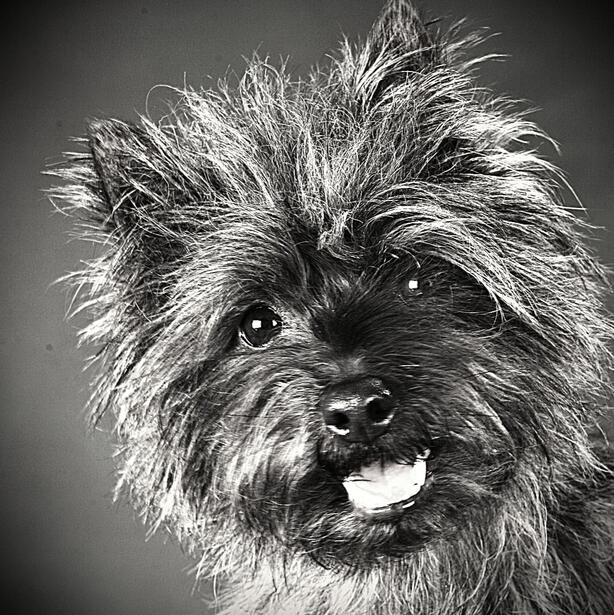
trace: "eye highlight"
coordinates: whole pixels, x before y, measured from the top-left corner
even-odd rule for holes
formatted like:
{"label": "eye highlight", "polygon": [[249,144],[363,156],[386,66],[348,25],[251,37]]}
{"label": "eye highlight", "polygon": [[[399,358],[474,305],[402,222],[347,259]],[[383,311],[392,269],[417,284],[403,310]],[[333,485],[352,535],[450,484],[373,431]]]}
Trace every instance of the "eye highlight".
{"label": "eye highlight", "polygon": [[420,281],[417,279],[411,279],[407,281],[407,290],[411,292],[418,291],[420,288]]}
{"label": "eye highlight", "polygon": [[406,278],[402,283],[402,294],[407,298],[416,298],[432,291],[436,283],[441,279],[442,275],[436,272],[425,272],[422,276],[422,271],[420,276],[415,274],[411,277]]}
{"label": "eye highlight", "polygon": [[402,283],[402,295],[407,299],[417,298],[417,297],[421,296],[426,289],[430,288],[430,283],[421,276],[419,277],[414,274],[415,276],[406,278]]}
{"label": "eye highlight", "polygon": [[282,319],[274,310],[267,306],[263,305],[257,305],[248,309],[244,315],[239,328],[239,333],[240,337],[248,346],[255,347],[260,347],[265,345],[281,332],[282,326]]}

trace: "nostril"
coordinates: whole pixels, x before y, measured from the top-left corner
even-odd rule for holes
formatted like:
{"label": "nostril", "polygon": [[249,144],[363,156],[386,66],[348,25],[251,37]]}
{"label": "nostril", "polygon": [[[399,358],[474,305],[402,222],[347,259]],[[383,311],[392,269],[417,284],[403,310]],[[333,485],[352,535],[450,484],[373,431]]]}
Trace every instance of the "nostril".
{"label": "nostril", "polygon": [[349,434],[352,428],[350,416],[346,412],[335,410],[330,410],[324,413],[325,423],[328,430],[338,436],[345,437]]}
{"label": "nostril", "polygon": [[334,426],[338,428],[345,428],[349,426],[350,420],[348,416],[344,413],[339,411],[335,411],[327,416],[326,424]]}
{"label": "nostril", "polygon": [[394,413],[393,404],[389,398],[383,397],[375,397],[367,402],[366,409],[367,416],[374,425],[389,423],[392,418]]}

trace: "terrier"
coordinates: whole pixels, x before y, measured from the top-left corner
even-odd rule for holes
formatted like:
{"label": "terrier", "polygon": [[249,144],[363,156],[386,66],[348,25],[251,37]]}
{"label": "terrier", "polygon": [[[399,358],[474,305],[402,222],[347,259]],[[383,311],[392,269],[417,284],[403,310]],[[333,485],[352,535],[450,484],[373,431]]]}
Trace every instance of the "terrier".
{"label": "terrier", "polygon": [[60,173],[67,182],[57,193],[104,244],[104,252],[76,276],[93,319],[83,337],[100,348],[101,373],[93,394],[94,417],[109,410],[116,417],[121,487],[152,524],[167,526],[199,561],[198,576],[224,579],[218,607],[227,614],[610,615],[614,604],[612,459],[592,447],[588,436],[607,395],[611,325],[604,308],[605,273],[586,244],[587,226],[564,206],[558,171],[525,144],[547,137],[508,103],[475,84],[468,52],[477,39],[426,25],[408,1],[389,1],[363,44],[344,43],[337,57],[302,81],[255,58],[238,84],[222,83],[217,91],[185,89],[173,111],[159,122],[103,120],[90,124],[87,153],[72,156]]}

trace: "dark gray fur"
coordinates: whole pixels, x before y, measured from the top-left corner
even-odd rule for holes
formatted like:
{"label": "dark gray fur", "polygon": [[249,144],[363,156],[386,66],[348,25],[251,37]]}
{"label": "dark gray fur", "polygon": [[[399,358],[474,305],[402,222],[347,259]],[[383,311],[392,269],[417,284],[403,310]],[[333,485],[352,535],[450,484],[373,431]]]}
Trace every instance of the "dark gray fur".
{"label": "dark gray fur", "polygon": [[[68,181],[56,193],[83,222],[84,237],[102,242],[101,255],[74,277],[93,320],[82,336],[100,347],[100,375],[92,398],[94,417],[111,410],[118,422],[120,485],[152,526],[167,526],[199,561],[198,577],[220,576],[224,581],[219,603],[227,613],[474,615],[610,615],[614,604],[612,473],[588,441],[608,388],[610,324],[604,309],[605,274],[586,246],[586,226],[562,203],[560,174],[528,146],[546,137],[508,102],[475,85],[469,51],[478,40],[425,26],[408,2],[389,1],[364,44],[344,44],[336,59],[301,82],[255,57],[239,84],[221,84],[217,91],[183,91],[171,114],[159,122],[104,120],[90,124],[88,153],[72,155],[60,175]],[[429,491],[404,516],[388,523],[365,520],[353,512],[338,478],[369,458],[412,460],[425,443],[437,449]],[[327,433],[317,406],[330,384],[367,374],[391,380],[400,404],[392,432],[371,445],[342,447]],[[262,348],[248,348],[237,333],[244,313],[254,304],[272,305],[283,320],[282,333]],[[421,282],[417,292],[407,292],[410,278]]]}

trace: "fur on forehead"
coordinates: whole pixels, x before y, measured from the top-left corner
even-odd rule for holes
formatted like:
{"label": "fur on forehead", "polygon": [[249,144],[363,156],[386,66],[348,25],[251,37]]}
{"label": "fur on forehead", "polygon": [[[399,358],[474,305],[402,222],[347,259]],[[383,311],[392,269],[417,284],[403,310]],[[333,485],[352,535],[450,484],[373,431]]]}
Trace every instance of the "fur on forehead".
{"label": "fur on forehead", "polygon": [[112,226],[141,226],[143,231],[172,234],[175,226],[203,228],[203,221],[219,225],[225,217],[248,217],[253,210],[274,216],[284,213],[314,227],[322,246],[334,241],[347,227],[346,221],[361,219],[354,211],[366,203],[378,204],[413,192],[418,186],[464,180],[467,175],[501,174],[523,165],[517,154],[507,160],[505,147],[534,128],[502,114],[490,98],[478,92],[459,58],[460,41],[452,42],[451,35],[427,30],[408,3],[390,2],[363,45],[345,44],[329,66],[313,72],[307,80],[296,81],[286,72],[255,58],[236,87],[224,82],[217,91],[185,91],[170,115],[156,124],[144,118],[136,126],[113,120],[93,122],[90,128],[90,145],[104,195],[112,207],[108,220]]}
{"label": "fur on forehead", "polygon": [[[94,121],[89,130],[90,155],[76,159],[63,173],[72,183],[59,194],[85,211],[89,230],[93,218],[111,252],[116,283],[131,286],[129,294],[145,293],[149,301],[169,286],[175,274],[207,246],[239,239],[246,245],[295,258],[298,244],[332,254],[357,255],[371,249],[433,255],[457,265],[487,289],[497,304],[506,306],[524,321],[540,328],[535,316],[541,305],[560,310],[565,320],[574,316],[571,307],[578,284],[591,284],[592,262],[578,242],[578,221],[559,203],[555,170],[526,146],[526,140],[544,137],[505,101],[476,86],[472,74],[473,61],[464,55],[480,38],[473,35],[460,37],[456,28],[443,32],[425,24],[408,1],[389,1],[364,43],[345,43],[326,67],[314,69],[307,79],[296,80],[285,70],[254,57],[237,84],[222,82],[217,90],[183,90],[173,111],[158,123],[143,117],[135,125],[116,120]],[[546,279],[555,274],[567,290],[553,297]]]}

